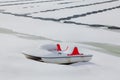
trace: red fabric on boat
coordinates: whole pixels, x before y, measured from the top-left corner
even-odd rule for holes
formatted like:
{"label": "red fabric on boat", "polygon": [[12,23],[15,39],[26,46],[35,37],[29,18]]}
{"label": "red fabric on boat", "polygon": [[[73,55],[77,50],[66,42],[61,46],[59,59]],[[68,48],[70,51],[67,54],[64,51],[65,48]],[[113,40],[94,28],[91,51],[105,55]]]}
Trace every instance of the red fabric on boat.
{"label": "red fabric on boat", "polygon": [[77,47],[74,47],[74,48],[71,54],[68,54],[68,56],[72,56],[81,55],[83,54],[80,54]]}
{"label": "red fabric on boat", "polygon": [[63,51],[62,50],[60,46],[60,44],[57,44],[57,49],[55,50],[59,51]]}

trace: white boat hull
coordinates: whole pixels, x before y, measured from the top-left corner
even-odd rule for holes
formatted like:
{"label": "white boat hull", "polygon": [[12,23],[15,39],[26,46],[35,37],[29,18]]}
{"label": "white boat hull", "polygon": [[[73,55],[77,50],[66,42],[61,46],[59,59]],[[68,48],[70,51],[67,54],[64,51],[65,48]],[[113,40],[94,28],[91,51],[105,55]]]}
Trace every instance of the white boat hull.
{"label": "white boat hull", "polygon": [[62,63],[60,64],[66,63],[70,63],[83,62],[88,62],[90,59],[91,61],[92,55],[87,55],[85,56],[72,56],[58,57],[41,57],[42,61],[49,63],[60,63],[58,64]]}
{"label": "white boat hull", "polygon": [[92,55],[86,55],[72,56],[67,56],[53,57],[39,57],[26,54],[25,54],[27,58],[35,60],[42,62],[51,63],[64,64],[74,63],[79,62],[87,62],[91,60],[92,59]]}

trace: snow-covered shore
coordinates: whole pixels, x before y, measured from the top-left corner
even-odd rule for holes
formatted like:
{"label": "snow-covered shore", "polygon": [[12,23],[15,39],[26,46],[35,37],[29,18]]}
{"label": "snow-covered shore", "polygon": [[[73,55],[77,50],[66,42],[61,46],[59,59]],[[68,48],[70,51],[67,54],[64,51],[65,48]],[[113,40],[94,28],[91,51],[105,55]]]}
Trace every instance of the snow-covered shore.
{"label": "snow-covered shore", "polygon": [[29,49],[33,50],[40,47],[41,45],[46,44],[53,43],[54,45],[54,42],[45,40],[41,41],[42,40],[32,40],[24,39],[11,35],[1,34],[0,36],[1,42],[0,48],[1,46],[0,54],[1,52],[0,61],[0,66],[1,64],[0,71],[1,76],[0,78],[3,80],[10,80],[8,79],[17,80],[21,80],[28,79],[26,80],[42,79],[47,80],[52,79],[56,80],[55,79],[61,80],[62,78],[63,80],[67,79],[72,80],[76,78],[76,80],[82,79],[85,80],[93,79],[94,80],[99,80],[99,78],[105,80],[107,79],[112,80],[114,79],[119,80],[120,68],[119,69],[120,63],[120,58],[118,57],[107,54],[102,53],[98,51],[96,51],[89,49],[89,47],[92,48],[92,47],[86,45],[82,45],[84,46],[83,48],[80,44],[82,52],[87,53],[93,54],[94,55],[92,60],[90,62],[82,63],[77,63],[70,65],[63,65],[53,64],[43,63],[31,60],[25,58],[23,54],[21,54],[23,50]]}

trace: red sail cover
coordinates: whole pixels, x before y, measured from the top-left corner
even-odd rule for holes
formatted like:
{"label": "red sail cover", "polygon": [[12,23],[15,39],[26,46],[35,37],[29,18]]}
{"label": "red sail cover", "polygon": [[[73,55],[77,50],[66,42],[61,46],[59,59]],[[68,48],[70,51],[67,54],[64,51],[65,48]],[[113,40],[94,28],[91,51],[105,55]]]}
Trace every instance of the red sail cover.
{"label": "red sail cover", "polygon": [[55,50],[59,51],[63,51],[62,50],[60,46],[60,44],[57,44],[57,49]]}
{"label": "red sail cover", "polygon": [[81,55],[83,54],[80,54],[77,47],[74,47],[74,48],[71,54],[68,54],[68,56],[72,56]]}

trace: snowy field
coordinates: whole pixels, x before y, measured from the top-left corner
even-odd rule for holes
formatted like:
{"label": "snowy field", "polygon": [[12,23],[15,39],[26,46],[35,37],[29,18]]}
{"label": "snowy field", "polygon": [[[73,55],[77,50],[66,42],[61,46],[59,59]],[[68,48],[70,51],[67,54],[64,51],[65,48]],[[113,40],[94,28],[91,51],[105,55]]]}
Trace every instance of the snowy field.
{"label": "snowy field", "polygon": [[[120,37],[120,0],[0,0],[0,56],[0,79],[3,80],[41,80],[39,79],[46,80],[102,80],[120,80]],[[81,63],[81,62],[68,65],[64,65],[45,63],[39,62],[25,58],[25,56],[21,53],[27,50],[34,50],[39,49],[41,53],[45,54],[41,47],[41,46],[49,44],[55,44],[57,43],[61,43],[63,48],[68,45],[72,47],[73,46],[78,46],[80,51],[87,54],[91,54],[94,56],[90,62]]]}

